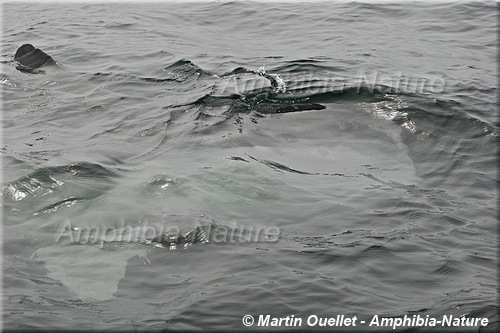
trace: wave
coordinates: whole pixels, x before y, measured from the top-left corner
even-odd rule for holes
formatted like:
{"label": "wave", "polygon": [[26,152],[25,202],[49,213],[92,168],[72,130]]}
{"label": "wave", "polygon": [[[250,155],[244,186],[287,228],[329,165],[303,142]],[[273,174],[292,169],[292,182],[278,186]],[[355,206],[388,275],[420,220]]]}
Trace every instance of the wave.
{"label": "wave", "polygon": [[[119,177],[118,173],[101,165],[87,162],[81,162],[65,165],[40,168],[21,178],[12,182],[7,183],[2,186],[3,203],[6,209],[7,216],[20,214],[37,215],[43,213],[52,213],[64,207],[68,207],[77,203],[86,202],[101,196],[113,187],[114,180]],[[7,224],[10,219],[6,218]]]}

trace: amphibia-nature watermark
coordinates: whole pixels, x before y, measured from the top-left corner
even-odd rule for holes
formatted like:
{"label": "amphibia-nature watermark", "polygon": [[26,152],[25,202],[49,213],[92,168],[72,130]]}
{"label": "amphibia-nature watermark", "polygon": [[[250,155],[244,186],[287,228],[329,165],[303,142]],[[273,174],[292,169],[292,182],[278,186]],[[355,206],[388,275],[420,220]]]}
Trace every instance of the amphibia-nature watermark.
{"label": "amphibia-nature watermark", "polygon": [[126,225],[124,220],[121,221],[121,225],[118,227],[104,226],[106,227],[94,226],[85,227],[72,225],[71,220],[66,220],[62,227],[56,235],[55,242],[66,240],[71,243],[90,244],[100,244],[101,248],[106,243],[116,242],[129,243],[143,243],[147,244],[154,243],[162,244],[171,247],[178,245],[183,245],[197,243],[233,243],[266,242],[268,243],[277,242],[280,236],[280,228],[272,226],[248,226],[240,225],[234,222],[223,225],[212,223],[202,223],[194,219],[191,223],[185,224],[181,227],[178,225],[158,222],[150,223],[147,219],[134,226]]}
{"label": "amphibia-nature watermark", "polygon": [[[351,92],[358,93],[365,91],[371,93],[391,93],[395,94],[400,93],[416,93],[420,94],[429,93],[440,93],[444,91],[445,86],[445,82],[444,78],[436,76],[427,76],[427,77],[411,75],[406,75],[401,72],[396,72],[391,74],[374,71],[359,71],[355,76],[347,78],[343,77],[324,76],[318,73],[303,74],[298,76],[285,75],[279,76],[285,86],[282,88],[283,92],[289,93],[298,92],[302,94],[318,94],[330,92],[335,93]],[[265,89],[270,83],[265,80],[249,79],[243,79],[237,75],[223,77],[215,84],[214,95],[244,94],[250,91],[257,91]]]}

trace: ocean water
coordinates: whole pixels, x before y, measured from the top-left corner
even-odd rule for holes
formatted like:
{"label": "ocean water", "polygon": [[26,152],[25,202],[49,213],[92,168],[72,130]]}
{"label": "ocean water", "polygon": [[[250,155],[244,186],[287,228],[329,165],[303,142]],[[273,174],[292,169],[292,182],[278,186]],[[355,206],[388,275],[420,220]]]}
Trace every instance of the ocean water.
{"label": "ocean water", "polygon": [[[489,319],[489,326],[452,329],[473,332],[498,330],[497,150],[499,141],[497,115],[498,3],[485,2],[365,4],[352,2],[274,3],[251,2],[52,4],[14,3],[2,4],[2,138],[3,326],[9,330],[67,329],[136,331],[173,330],[256,330],[259,316],[303,318],[302,330],[309,315],[327,318],[342,315],[367,322],[344,330],[389,330],[369,324],[374,315],[390,318],[460,316]],[[50,54],[61,68],[44,68],[37,75],[18,71],[13,58],[17,48],[28,42]],[[178,230],[178,237],[162,246],[150,236],[160,230]],[[325,109],[280,113],[310,103],[325,105]],[[137,238],[127,240],[120,231],[139,230]],[[255,317],[254,325],[247,327],[241,322],[246,314]],[[440,327],[415,327],[419,331],[442,331]]]}

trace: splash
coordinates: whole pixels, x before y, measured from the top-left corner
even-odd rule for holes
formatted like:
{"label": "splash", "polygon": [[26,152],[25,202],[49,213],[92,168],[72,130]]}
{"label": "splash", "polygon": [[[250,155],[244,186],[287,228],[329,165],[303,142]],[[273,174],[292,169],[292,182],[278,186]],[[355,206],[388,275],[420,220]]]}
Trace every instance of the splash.
{"label": "splash", "polygon": [[265,68],[266,67],[262,66],[255,73],[271,81],[271,83],[274,89],[274,93],[285,93],[286,91],[286,84],[284,80],[277,74],[270,74],[266,73]]}

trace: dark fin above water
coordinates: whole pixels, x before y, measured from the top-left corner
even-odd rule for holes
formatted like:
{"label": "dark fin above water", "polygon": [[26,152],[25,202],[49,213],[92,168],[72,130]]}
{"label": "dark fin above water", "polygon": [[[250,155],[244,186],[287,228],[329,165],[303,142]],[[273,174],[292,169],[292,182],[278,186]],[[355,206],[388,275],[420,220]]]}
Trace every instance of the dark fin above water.
{"label": "dark fin above water", "polygon": [[257,111],[261,113],[270,114],[287,113],[303,111],[322,110],[327,108],[323,105],[315,103],[303,104],[287,104],[283,105],[272,103],[259,103],[256,108]]}
{"label": "dark fin above water", "polygon": [[15,67],[21,71],[25,72],[36,73],[39,68],[50,65],[57,65],[53,58],[41,50],[37,48],[30,44],[25,44],[18,48],[14,57],[14,59],[19,65]]}
{"label": "dark fin above water", "polygon": [[324,105],[313,103],[310,104],[296,104],[286,105],[280,106],[275,109],[277,114],[278,113],[296,112],[299,111],[318,110],[322,110],[326,108]]}

